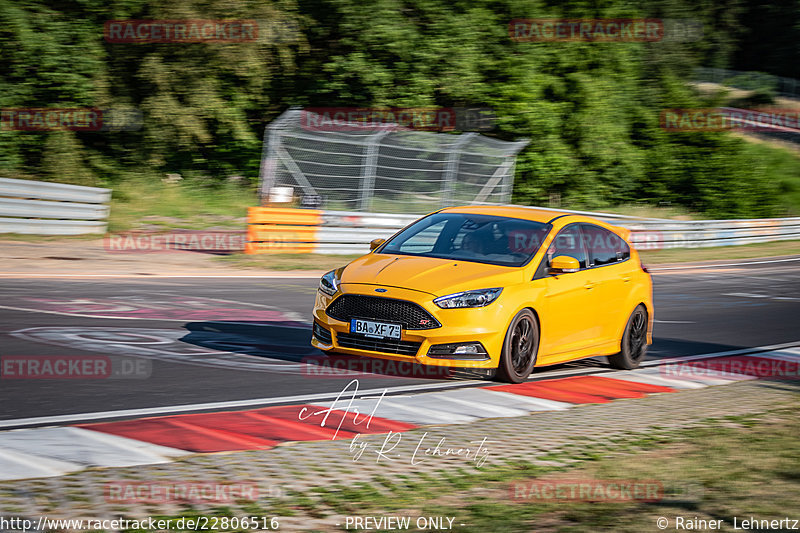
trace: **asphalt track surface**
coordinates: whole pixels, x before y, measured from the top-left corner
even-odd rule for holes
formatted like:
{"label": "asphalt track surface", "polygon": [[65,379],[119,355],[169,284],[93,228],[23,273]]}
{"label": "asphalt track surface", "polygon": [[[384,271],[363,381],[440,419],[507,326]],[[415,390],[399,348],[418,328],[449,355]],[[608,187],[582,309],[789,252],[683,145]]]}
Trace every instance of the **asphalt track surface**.
{"label": "asphalt track surface", "polygon": [[[308,395],[335,397],[354,376],[330,375],[330,360],[309,345],[310,313],[317,284],[316,279],[262,278],[128,278],[52,279],[0,278],[0,358],[105,356],[111,360],[113,372],[98,379],[10,379],[5,373],[0,381],[0,423],[8,429],[19,419],[68,415],[71,422],[105,417],[83,418],[86,413],[129,410],[175,413],[197,410],[219,410],[219,406],[200,409],[197,404],[226,401],[231,409],[286,402]],[[741,260],[730,263],[760,263],[657,271],[654,275],[656,322],[648,360],[696,355],[795,342],[800,346],[800,261],[763,262]],[[370,366],[369,361],[362,367],[379,372],[357,375],[360,391],[390,388],[390,393],[410,387],[418,389],[474,385],[463,378],[407,377],[412,367]],[[604,357],[535,370],[532,380],[564,373],[596,372],[608,366]],[[45,425],[46,421],[20,425]]]}

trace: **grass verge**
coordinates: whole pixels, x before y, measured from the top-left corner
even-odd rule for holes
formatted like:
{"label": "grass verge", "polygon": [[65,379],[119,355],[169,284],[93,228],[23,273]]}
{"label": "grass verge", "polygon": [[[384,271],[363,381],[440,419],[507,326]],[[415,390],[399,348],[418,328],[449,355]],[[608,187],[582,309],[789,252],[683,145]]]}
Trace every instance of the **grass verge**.
{"label": "grass verge", "polygon": [[[309,492],[288,494],[288,499],[266,506],[254,501],[247,512],[267,516],[370,516],[455,517],[451,531],[466,533],[490,531],[524,532],[535,531],[565,532],[601,531],[628,532],[655,531],[658,518],[667,519],[667,530],[678,530],[677,519],[697,521],[723,520],[722,531],[732,531],[735,517],[741,525],[743,519],[799,519],[796,502],[800,500],[800,438],[796,430],[800,422],[800,414],[792,406],[754,415],[710,419],[691,429],[672,430],[656,427],[646,434],[631,434],[605,442],[577,442],[571,447],[548,455],[546,463],[511,461],[478,469],[441,470],[434,474],[375,479],[370,483],[317,487]],[[603,491],[606,498],[589,502],[568,488],[577,481],[593,483],[640,482],[661,486],[654,501],[613,496],[622,492]],[[564,490],[547,500],[542,492],[531,491],[529,483],[544,480],[563,483]],[[205,515],[232,516],[233,510],[221,507]],[[170,518],[199,516],[189,508],[184,513]],[[683,527],[703,531],[707,527]]]}
{"label": "grass verge", "polygon": [[657,531],[656,522],[660,517],[666,517],[669,529],[674,530],[678,517],[694,520],[723,520],[728,530],[732,529],[734,516],[740,521],[754,517],[758,519],[798,518],[796,502],[800,500],[800,440],[795,429],[800,422],[800,414],[793,410],[785,410],[758,417],[737,417],[712,423],[702,428],[684,431],[644,444],[650,451],[626,454],[627,442],[610,443],[602,457],[583,458],[575,467],[545,474],[547,480],[572,482],[578,480],[655,482],[663,488],[658,502],[621,501],[608,492],[611,501],[581,501],[579,496],[573,498],[568,488],[554,501],[546,501],[534,491],[519,491],[517,487],[542,476],[520,476],[514,486],[505,479],[486,483],[485,478],[459,490],[447,492],[449,482],[425,483],[423,497],[406,494],[398,500],[385,496],[380,505],[374,505],[369,497],[340,499],[345,512],[362,515],[379,515],[383,512],[399,510],[402,514],[416,516],[454,516],[461,525],[454,531],[543,531],[578,532],[590,530],[634,532]]}
{"label": "grass verge", "polygon": [[142,228],[143,225],[161,229],[177,228],[204,229],[211,227],[222,227],[234,229],[240,229],[246,226],[247,207],[258,205],[257,195],[252,191],[239,185],[228,183],[212,187],[188,184],[167,184],[154,180],[139,179],[124,181],[114,186],[109,221],[109,232],[114,233]]}

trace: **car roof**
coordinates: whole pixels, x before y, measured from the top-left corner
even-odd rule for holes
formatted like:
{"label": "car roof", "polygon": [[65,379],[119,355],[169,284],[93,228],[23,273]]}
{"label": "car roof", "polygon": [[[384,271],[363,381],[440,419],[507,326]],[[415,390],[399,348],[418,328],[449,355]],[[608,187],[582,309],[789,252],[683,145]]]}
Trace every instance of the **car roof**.
{"label": "car roof", "polygon": [[444,208],[438,212],[490,215],[521,219],[544,223],[551,223],[555,220],[564,217],[562,221],[556,223],[555,226],[566,225],[573,223],[588,223],[600,226],[615,232],[625,240],[629,241],[631,233],[629,229],[598,219],[584,215],[561,211],[554,211],[536,207],[504,205],[506,206],[464,206]]}
{"label": "car roof", "polygon": [[563,215],[568,215],[569,213],[558,211],[553,211],[541,208],[522,206],[476,206],[463,206],[444,208],[440,212],[490,215],[528,220],[545,223]]}

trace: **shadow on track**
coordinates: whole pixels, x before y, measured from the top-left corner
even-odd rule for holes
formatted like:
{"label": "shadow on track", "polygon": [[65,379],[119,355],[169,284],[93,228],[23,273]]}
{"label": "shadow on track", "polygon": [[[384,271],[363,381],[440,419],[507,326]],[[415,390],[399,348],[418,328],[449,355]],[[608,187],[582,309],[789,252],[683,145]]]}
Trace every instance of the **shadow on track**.
{"label": "shadow on track", "polygon": [[262,321],[242,322],[209,321],[205,322],[190,322],[183,326],[190,332],[179,340],[184,342],[210,349],[309,365],[305,372],[308,377],[331,378],[338,377],[349,378],[377,375],[387,377],[433,379],[477,379],[488,376],[486,372],[463,370],[452,370],[448,367],[423,365],[407,361],[395,361],[341,354],[327,354],[311,346],[311,325],[307,323],[291,322],[266,322]]}
{"label": "shadow on track", "polygon": [[654,344],[649,347],[647,357],[648,360],[670,358],[675,357],[707,354],[737,350],[748,348],[747,346],[697,341],[691,341],[679,339],[654,337]]}
{"label": "shadow on track", "polygon": [[[334,353],[326,354],[310,345],[311,328],[309,323],[253,321],[243,322],[206,321],[188,323],[183,326],[189,331],[180,341],[210,349],[307,365],[303,372],[307,377],[332,378],[376,377],[416,378],[437,380],[450,379],[492,379],[494,372],[463,369],[451,369],[445,366],[422,365],[408,361],[396,361]],[[648,353],[647,360],[724,352],[747,348],[742,346],[662,338],[656,338]],[[543,375],[556,370],[572,370],[601,371],[609,368],[606,357],[595,357],[535,369],[532,376]]]}

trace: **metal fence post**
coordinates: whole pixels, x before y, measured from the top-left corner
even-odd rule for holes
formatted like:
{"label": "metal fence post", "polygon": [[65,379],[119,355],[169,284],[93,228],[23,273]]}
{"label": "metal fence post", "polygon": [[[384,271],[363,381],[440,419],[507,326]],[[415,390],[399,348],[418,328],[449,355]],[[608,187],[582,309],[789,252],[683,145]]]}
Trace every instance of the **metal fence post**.
{"label": "metal fence post", "polygon": [[359,205],[361,211],[368,211],[370,208],[374,190],[379,147],[382,140],[391,130],[385,130],[368,137],[364,158],[364,165],[362,170],[361,191]]}
{"label": "metal fence post", "polygon": [[513,157],[510,165],[508,171],[504,177],[502,185],[501,194],[501,202],[506,204],[511,203],[512,189],[511,184],[513,183],[515,174],[516,166],[516,157]]}
{"label": "metal fence post", "polygon": [[263,206],[266,199],[268,202],[270,191],[274,186],[277,170],[278,160],[276,152],[277,143],[280,142],[280,135],[275,129],[272,124],[265,130],[264,141],[264,145],[262,151],[262,159],[260,167],[260,180],[261,184],[260,195],[260,201]]}
{"label": "metal fence post", "polygon": [[454,186],[458,169],[458,165],[461,153],[460,150],[470,139],[478,134],[474,132],[470,132],[461,134],[456,142],[450,147],[448,158],[445,169],[441,192],[441,196],[440,207],[447,207],[452,203]]}
{"label": "metal fence post", "polygon": [[264,203],[265,198],[269,198],[270,191],[274,187],[277,171],[277,166],[279,162],[277,151],[279,145],[281,141],[280,129],[290,117],[299,113],[298,109],[292,108],[283,113],[266,128],[265,128],[259,179],[261,185],[260,192],[260,203]]}

